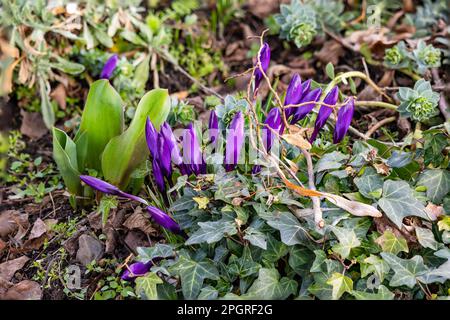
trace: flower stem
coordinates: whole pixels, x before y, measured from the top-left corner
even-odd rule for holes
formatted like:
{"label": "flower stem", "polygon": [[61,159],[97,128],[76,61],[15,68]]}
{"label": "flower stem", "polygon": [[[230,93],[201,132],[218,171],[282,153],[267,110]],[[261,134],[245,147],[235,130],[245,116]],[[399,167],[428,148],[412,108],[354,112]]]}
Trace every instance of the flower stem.
{"label": "flower stem", "polygon": [[393,104],[380,101],[355,101],[355,106],[377,107],[386,108],[386,109],[397,110],[398,106],[397,106]]}

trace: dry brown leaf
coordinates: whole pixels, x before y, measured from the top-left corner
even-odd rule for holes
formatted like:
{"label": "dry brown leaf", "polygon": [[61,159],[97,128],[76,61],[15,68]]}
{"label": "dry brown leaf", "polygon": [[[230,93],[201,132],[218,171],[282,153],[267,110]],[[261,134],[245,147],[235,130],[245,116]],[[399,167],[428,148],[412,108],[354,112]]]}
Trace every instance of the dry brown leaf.
{"label": "dry brown leaf", "polygon": [[4,242],[0,237],[0,254],[7,246],[6,242]]}
{"label": "dry brown leaf", "polygon": [[439,217],[444,215],[445,213],[444,207],[436,205],[430,202],[426,205],[425,211],[427,214],[431,219],[431,220],[436,221]]}
{"label": "dry brown leaf", "polygon": [[22,120],[22,124],[20,129],[21,133],[31,138],[32,139],[37,140],[46,134],[48,130],[45,125],[44,121],[43,121],[41,113],[32,113],[21,110]]}
{"label": "dry brown leaf", "polygon": [[67,101],[66,100],[67,97],[66,90],[63,84],[61,82],[51,93],[50,95],[56,102],[61,109],[65,110],[66,108]]}
{"label": "dry brown leaf", "polygon": [[7,63],[5,61],[6,66],[0,74],[0,96],[8,94],[12,91],[12,87],[13,73],[15,66],[19,63],[20,59],[14,60],[13,61],[11,57]]}
{"label": "dry brown leaf", "polygon": [[23,257],[15,258],[17,259],[7,261],[0,264],[0,278],[1,278],[6,281],[10,281],[13,277],[16,272],[23,268],[23,267],[29,260],[29,258],[25,256],[21,256]]}
{"label": "dry brown leaf", "polygon": [[389,175],[391,169],[387,164],[383,163],[374,163],[373,165],[377,172],[378,173],[384,175]]}
{"label": "dry brown leaf", "polygon": [[24,280],[9,288],[8,290],[4,295],[0,296],[0,299],[9,300],[40,300],[42,297],[42,291],[40,286],[38,282],[28,280]]}
{"label": "dry brown leaf", "polygon": [[286,134],[282,135],[282,138],[290,144],[298,147],[302,149],[306,149],[307,150],[311,149],[311,145],[300,133],[298,134]]}
{"label": "dry brown leaf", "polygon": [[10,57],[17,58],[19,57],[19,50],[8,42],[1,38],[0,39],[0,50],[2,54]]}
{"label": "dry brown leaf", "polygon": [[323,194],[319,192],[318,191],[304,188],[296,185],[287,180],[286,178],[282,177],[282,179],[286,186],[290,189],[303,196],[310,196],[308,197],[315,196],[320,196]]}
{"label": "dry brown leaf", "polygon": [[339,61],[339,59],[345,52],[342,45],[338,42],[334,40],[329,40],[331,41],[326,41],[323,45],[320,51],[319,51],[314,54],[324,65],[330,62],[334,65],[338,65]]}
{"label": "dry brown leaf", "polygon": [[[28,219],[28,215],[22,214],[18,211],[14,210],[8,210],[0,213],[0,238],[4,238],[18,230],[20,231],[24,231],[29,227]],[[20,239],[15,239],[18,240]]]}
{"label": "dry brown leaf", "polygon": [[48,228],[44,221],[39,218],[35,221],[29,236],[28,239],[29,240],[37,239],[38,238],[45,234],[48,230]]}
{"label": "dry brown leaf", "polygon": [[337,206],[352,214],[356,216],[365,216],[378,217],[382,217],[382,213],[372,206],[362,203],[356,201],[352,201],[344,198],[340,196],[327,193],[321,193],[325,198]]}
{"label": "dry brown leaf", "polygon": [[157,233],[156,229],[153,228],[148,215],[141,211],[143,210],[139,208],[130,216],[127,219],[123,224],[124,226],[130,230],[136,229],[140,230],[146,234],[155,234]]}
{"label": "dry brown leaf", "polygon": [[298,172],[298,168],[297,164],[290,160],[286,158],[285,157],[284,161],[287,162],[292,172],[294,173]]}

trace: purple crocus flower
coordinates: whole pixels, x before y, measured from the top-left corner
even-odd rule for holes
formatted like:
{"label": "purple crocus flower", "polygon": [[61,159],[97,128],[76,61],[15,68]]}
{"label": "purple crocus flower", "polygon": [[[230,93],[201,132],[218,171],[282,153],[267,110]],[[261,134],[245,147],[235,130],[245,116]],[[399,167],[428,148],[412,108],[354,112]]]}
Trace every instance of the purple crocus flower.
{"label": "purple crocus flower", "polygon": [[295,112],[293,112],[293,115],[291,119],[291,124],[295,124],[296,123],[302,119],[310,112],[311,112],[315,105],[315,102],[320,98],[322,91],[322,89],[318,88],[309,92],[305,95],[304,95],[299,103],[302,103],[311,102],[310,104],[306,104],[296,108]]}
{"label": "purple crocus flower", "polygon": [[217,142],[219,131],[219,127],[218,118],[214,110],[212,110],[210,114],[209,121],[209,131],[210,141],[214,148],[215,146],[216,148]]}
{"label": "purple crocus flower", "polygon": [[167,179],[170,179],[172,175],[171,154],[170,146],[169,145],[165,140],[161,133],[158,136],[158,147],[159,155],[157,161],[158,159],[159,167],[161,168],[164,175]]}
{"label": "purple crocus flower", "polygon": [[150,151],[151,155],[155,158],[157,158],[158,154],[158,133],[155,128],[149,117],[147,117],[145,130],[147,146]]}
{"label": "purple crocus flower", "polygon": [[206,172],[206,168],[200,146],[197,136],[196,131],[191,122],[184,131],[183,136],[183,155],[184,163],[189,166],[191,171],[196,175],[198,175]]}
{"label": "purple crocus flower", "polygon": [[[269,112],[266,119],[264,123],[271,128],[275,130],[280,134],[281,134],[280,130],[282,129],[282,122],[281,113],[279,108],[272,108]],[[267,152],[269,152],[272,146],[273,141],[275,138],[275,134],[268,128],[264,127],[263,130],[263,142]]]}
{"label": "purple crocus flower", "polygon": [[[302,83],[300,75],[296,73],[291,79],[288,87],[286,93],[286,95],[284,103],[285,106],[298,104],[302,96],[303,89],[302,87]],[[296,109],[296,108],[293,107],[291,108],[286,109],[285,114],[286,112],[286,117],[289,118]]]}
{"label": "purple crocus flower", "polygon": [[100,78],[103,79],[110,79],[116,67],[119,60],[118,56],[117,54],[113,54],[105,63],[101,72]]}
{"label": "purple crocus flower", "polygon": [[152,262],[143,263],[141,262],[137,262],[128,266],[124,271],[121,276],[121,279],[127,281],[131,281],[135,279],[137,277],[144,276],[150,269],[152,265]]}
{"label": "purple crocus flower", "polygon": [[146,205],[148,205],[147,201],[137,196],[132,195],[124,192],[119,189],[119,188],[100,179],[91,176],[85,175],[80,175],[80,179],[86,184],[90,186],[92,188],[106,194],[114,195],[130,199],[131,200],[137,201]]}
{"label": "purple crocus flower", "polygon": [[[264,71],[265,74],[270,64],[270,57],[271,53],[269,45],[266,43],[264,43],[259,52],[259,59],[261,63],[261,66]],[[263,78],[263,74],[258,66],[257,65],[254,74],[255,81],[254,88],[254,96],[256,96],[260,84]]]}
{"label": "purple crocus flower", "polygon": [[159,191],[162,193],[166,192],[165,191],[165,185],[163,173],[159,164],[159,162],[157,158],[153,158],[152,165],[153,177],[154,175],[155,182]]}
{"label": "purple crocus flower", "polygon": [[225,167],[226,171],[231,171],[236,167],[244,141],[244,119],[243,115],[240,110],[234,117],[230,124],[229,129],[227,133],[226,143],[225,158]]}
{"label": "purple crocus flower", "polygon": [[167,122],[164,122],[161,127],[160,132],[160,133],[164,139],[164,144],[168,146],[167,147],[169,151],[171,160],[174,164],[179,165],[182,163],[182,159],[180,154],[180,150],[178,146],[177,141],[172,131],[172,130]]}
{"label": "purple crocus flower", "polygon": [[354,109],[354,97],[349,97],[346,101],[344,105],[339,109],[336,122],[335,130],[333,136],[333,142],[338,143],[342,141],[348,130],[350,126],[353,117]]}
{"label": "purple crocus flower", "polygon": [[[318,133],[322,128],[325,124],[328,118],[332,112],[333,108],[325,105],[322,105],[317,116],[313,132],[310,139],[310,142],[313,142],[316,138]],[[331,105],[335,105],[338,99],[338,88],[339,87],[335,86],[330,91],[323,100],[324,104]]]}
{"label": "purple crocus flower", "polygon": [[168,214],[157,208],[152,206],[149,206],[146,208],[150,215],[156,223],[174,233],[181,233],[181,231],[180,227]]}

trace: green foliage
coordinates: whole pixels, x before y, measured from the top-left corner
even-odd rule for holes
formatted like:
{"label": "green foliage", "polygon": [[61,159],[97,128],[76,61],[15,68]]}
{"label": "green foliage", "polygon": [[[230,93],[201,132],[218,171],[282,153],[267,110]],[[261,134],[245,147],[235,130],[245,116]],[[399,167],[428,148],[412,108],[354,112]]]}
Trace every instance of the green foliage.
{"label": "green foliage", "polygon": [[427,69],[441,67],[441,50],[430,45],[426,45],[424,41],[420,40],[417,45],[416,49],[413,52],[414,57],[417,64],[417,70],[419,74],[423,74]]}
{"label": "green foliage", "polygon": [[404,41],[401,41],[393,47],[388,49],[386,49],[385,53],[384,62],[386,66],[392,69],[398,69],[407,68],[410,64],[411,55],[407,49]]}
{"label": "green foliage", "polygon": [[411,117],[413,120],[420,121],[426,120],[434,116],[439,112],[437,107],[439,99],[439,94],[433,91],[429,82],[423,79],[419,79],[415,84],[414,88],[401,87],[398,93],[398,97],[401,103],[398,108],[398,110],[402,116]]}

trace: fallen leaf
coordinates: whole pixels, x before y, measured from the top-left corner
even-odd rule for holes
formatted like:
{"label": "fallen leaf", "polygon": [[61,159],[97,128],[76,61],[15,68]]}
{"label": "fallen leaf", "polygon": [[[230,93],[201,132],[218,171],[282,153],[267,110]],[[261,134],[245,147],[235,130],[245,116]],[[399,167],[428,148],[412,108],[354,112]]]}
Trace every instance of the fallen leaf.
{"label": "fallen leaf", "polygon": [[301,134],[285,134],[281,136],[283,137],[282,138],[290,144],[298,147],[301,149],[303,149],[310,150],[312,146],[311,145]]}
{"label": "fallen leaf", "polygon": [[28,240],[32,240],[40,237],[45,234],[48,230],[48,228],[45,222],[39,218],[35,221],[35,222],[28,238]]}
{"label": "fallen leaf", "polygon": [[248,4],[248,11],[255,15],[256,16],[262,19],[266,18],[277,11],[279,6],[279,1],[267,0],[249,0],[247,6]]}
{"label": "fallen leaf", "polygon": [[32,139],[37,140],[46,134],[48,130],[45,125],[44,121],[43,121],[41,113],[35,112],[37,113],[32,113],[21,110],[22,120],[21,128],[20,129],[21,133],[31,138]]}
{"label": "fallen leaf", "polygon": [[445,213],[444,207],[436,205],[430,202],[429,202],[425,208],[425,211],[430,218],[431,220],[436,221],[439,217],[444,215]]}
{"label": "fallen leaf", "polygon": [[7,245],[5,241],[4,243],[4,241],[0,239],[0,253],[5,249]]}
{"label": "fallen leaf", "polygon": [[67,101],[66,100],[67,97],[66,90],[63,84],[60,83],[51,93],[50,95],[56,102],[61,109],[65,110],[66,108]]}
{"label": "fallen leaf", "polygon": [[148,237],[142,232],[138,230],[133,230],[129,232],[128,232],[124,240],[124,241],[129,248],[136,254],[137,252],[137,248],[140,247],[146,247],[150,246],[150,244],[148,240]]}
{"label": "fallen leaf", "polygon": [[15,258],[17,259],[7,261],[0,264],[0,278],[1,278],[6,281],[10,281],[13,277],[16,272],[23,268],[23,267],[29,260],[29,258],[25,256],[21,256],[23,257]]}
{"label": "fallen leaf", "polygon": [[340,196],[327,193],[321,193],[325,198],[337,206],[352,214],[356,216],[362,216],[381,217],[382,213],[372,206],[362,203],[356,201],[352,201],[344,198]]}
{"label": "fallen leaf", "polygon": [[374,163],[373,165],[377,172],[377,173],[388,176],[390,172],[390,170],[391,169],[387,164],[383,163]]}
{"label": "fallen leaf", "polygon": [[[14,210],[7,210],[0,213],[0,237],[5,238],[9,235],[19,230],[25,230],[27,229],[29,224],[28,219],[28,215],[22,214],[18,211]],[[19,238],[15,240],[20,240]]]}
{"label": "fallen leaf", "polygon": [[40,286],[38,282],[28,280],[24,280],[9,288],[7,292],[4,295],[0,296],[0,299],[9,300],[40,300],[42,296],[42,291]]}
{"label": "fallen leaf", "polygon": [[308,197],[315,196],[321,196],[322,194],[322,193],[315,190],[313,190],[301,187],[294,184],[287,180],[286,178],[282,177],[282,179],[286,186],[290,189],[303,196],[310,196]]}
{"label": "fallen leaf", "polygon": [[146,214],[141,210],[143,209],[138,208],[131,216],[127,218],[127,219],[123,224],[124,226],[130,230],[136,229],[140,230],[146,234],[153,234],[153,235],[157,233],[156,229],[154,229],[151,222],[150,222],[148,214]]}
{"label": "fallen leaf", "polygon": [[331,41],[326,41],[323,45],[320,51],[319,51],[314,54],[323,64],[328,64],[326,63],[330,62],[334,65],[338,65],[339,61],[339,59],[345,52],[341,44],[338,42],[334,40],[329,40]]}

